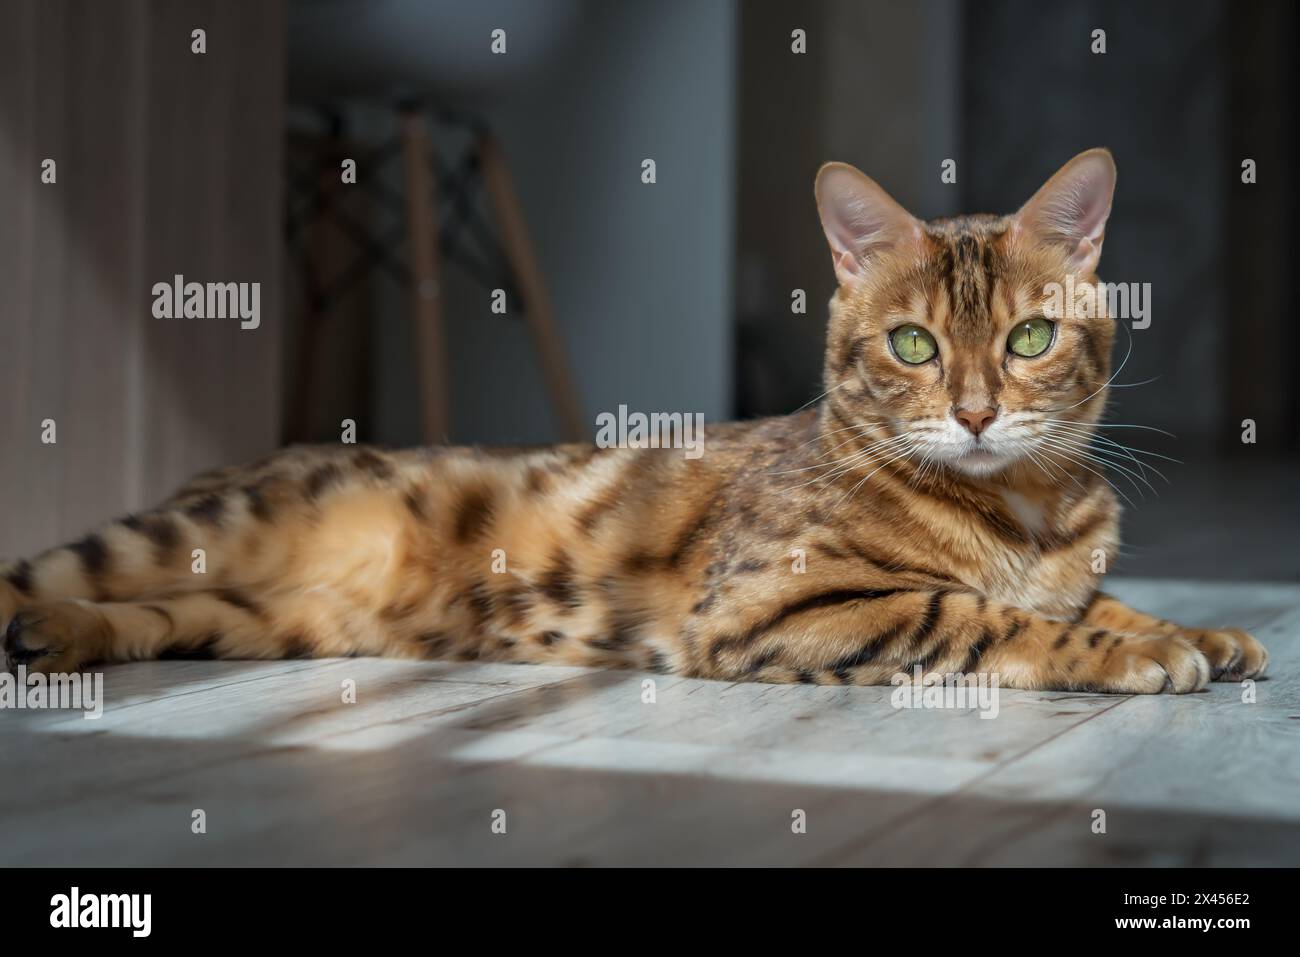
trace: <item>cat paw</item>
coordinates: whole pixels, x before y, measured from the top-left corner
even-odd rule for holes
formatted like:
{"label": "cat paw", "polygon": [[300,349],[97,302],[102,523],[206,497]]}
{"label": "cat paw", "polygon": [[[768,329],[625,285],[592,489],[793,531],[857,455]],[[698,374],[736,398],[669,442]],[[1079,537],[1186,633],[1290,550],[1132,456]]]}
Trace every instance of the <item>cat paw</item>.
{"label": "cat paw", "polygon": [[94,656],[89,652],[104,629],[103,621],[94,611],[76,601],[61,601],[21,607],[10,619],[4,633],[3,646],[9,669],[25,666],[28,672],[65,673],[76,671]]}
{"label": "cat paw", "polygon": [[1108,651],[1099,676],[1100,690],[1113,693],[1157,694],[1164,692],[1181,694],[1202,690],[1211,679],[1211,667],[1205,655],[1190,642],[1179,636],[1168,636],[1127,638]]}
{"label": "cat paw", "polygon": [[1268,653],[1262,644],[1252,636],[1240,629],[1207,629],[1203,630],[1187,629],[1179,635],[1187,640],[1205,656],[1211,668],[1211,681],[1233,681],[1261,676],[1267,668]]}

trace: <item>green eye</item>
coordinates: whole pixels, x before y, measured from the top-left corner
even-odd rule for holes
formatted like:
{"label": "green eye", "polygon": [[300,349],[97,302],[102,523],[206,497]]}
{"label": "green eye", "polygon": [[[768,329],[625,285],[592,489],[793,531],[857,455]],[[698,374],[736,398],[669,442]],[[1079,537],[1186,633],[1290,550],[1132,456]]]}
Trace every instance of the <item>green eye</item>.
{"label": "green eye", "polygon": [[897,356],[905,362],[911,364],[921,364],[933,358],[937,351],[935,340],[927,331],[915,325],[904,325],[890,332],[890,340]]}
{"label": "green eye", "polygon": [[1022,323],[1015,327],[1008,337],[1007,346],[1010,352],[1023,357],[1035,357],[1044,352],[1053,340],[1054,324],[1047,319],[1035,318]]}

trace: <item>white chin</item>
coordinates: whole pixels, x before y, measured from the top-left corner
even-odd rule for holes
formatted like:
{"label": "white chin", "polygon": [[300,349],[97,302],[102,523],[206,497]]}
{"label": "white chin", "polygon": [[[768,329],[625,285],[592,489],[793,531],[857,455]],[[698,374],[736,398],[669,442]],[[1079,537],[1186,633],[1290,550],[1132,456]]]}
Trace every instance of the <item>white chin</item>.
{"label": "white chin", "polygon": [[948,460],[949,465],[956,470],[973,476],[984,477],[999,473],[1011,463],[1010,457],[981,449],[975,449],[954,457]]}

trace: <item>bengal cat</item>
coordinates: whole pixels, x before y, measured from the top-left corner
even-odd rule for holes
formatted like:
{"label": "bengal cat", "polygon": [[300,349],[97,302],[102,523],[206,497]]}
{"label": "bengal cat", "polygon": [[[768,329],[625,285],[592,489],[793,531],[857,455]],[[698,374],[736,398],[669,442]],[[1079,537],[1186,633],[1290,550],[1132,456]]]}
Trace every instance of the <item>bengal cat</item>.
{"label": "bengal cat", "polygon": [[62,673],[98,662],[182,656],[265,658],[368,655],[628,667],[712,679],[835,684],[886,684],[897,673],[997,672],[1006,687],[1120,693],[1184,692],[1264,672],[1268,654],[1244,631],[1184,628],[1143,614],[1098,591],[1099,572],[1117,551],[1119,510],[1113,489],[1084,455],[1106,401],[1114,326],[1107,316],[1046,316],[1046,288],[1069,277],[1093,282],[1116,175],[1109,152],[1092,149],[1066,164],[1017,214],[918,221],[852,166],[829,164],[817,176],[816,197],[839,285],[831,302],[822,399],[816,408],[790,416],[712,427],[701,458],[677,450],[564,445],[532,452],[445,448],[392,451],[350,446],[288,448],[257,463],[201,475],[159,507],[106,525],[76,542],[6,566],[0,574],[0,618],[9,665]]}

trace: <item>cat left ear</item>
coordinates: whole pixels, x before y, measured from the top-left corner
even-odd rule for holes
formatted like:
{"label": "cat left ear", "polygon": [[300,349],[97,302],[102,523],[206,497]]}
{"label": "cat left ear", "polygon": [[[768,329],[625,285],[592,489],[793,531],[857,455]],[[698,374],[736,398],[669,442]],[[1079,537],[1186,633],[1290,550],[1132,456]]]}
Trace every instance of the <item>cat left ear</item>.
{"label": "cat left ear", "polygon": [[1100,257],[1105,227],[1110,211],[1116,176],[1116,167],[1109,151],[1102,147],[1079,154],[1062,167],[1022,208],[1015,216],[1016,227],[1042,242],[1063,245],[1069,249],[1070,267],[1084,274],[1095,271]]}
{"label": "cat left ear", "polygon": [[862,279],[870,260],[881,252],[921,241],[920,224],[875,182],[850,164],[826,163],[818,172],[815,189],[818,210],[826,237],[831,248],[836,275],[841,285],[847,285]]}

